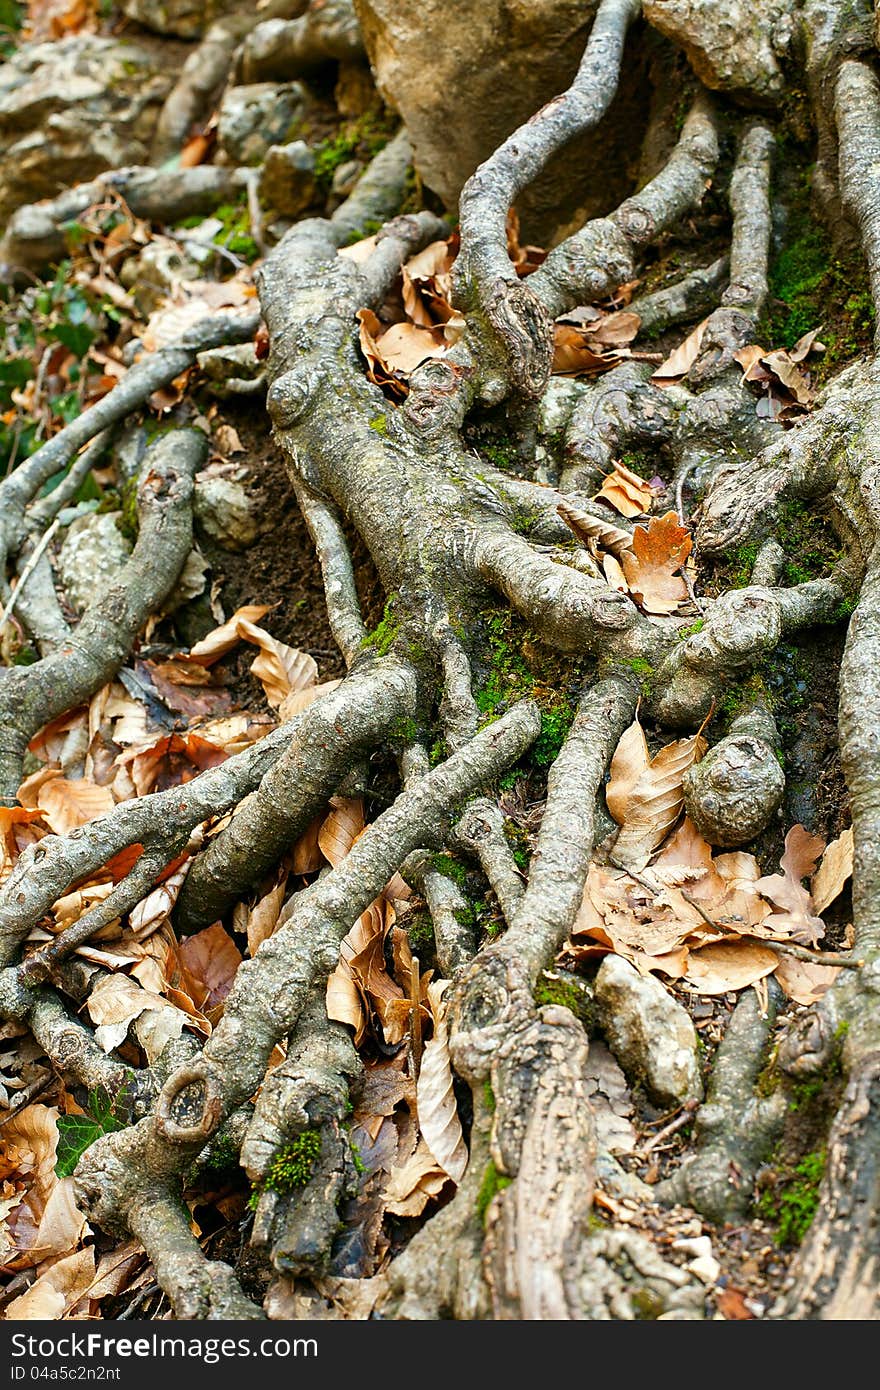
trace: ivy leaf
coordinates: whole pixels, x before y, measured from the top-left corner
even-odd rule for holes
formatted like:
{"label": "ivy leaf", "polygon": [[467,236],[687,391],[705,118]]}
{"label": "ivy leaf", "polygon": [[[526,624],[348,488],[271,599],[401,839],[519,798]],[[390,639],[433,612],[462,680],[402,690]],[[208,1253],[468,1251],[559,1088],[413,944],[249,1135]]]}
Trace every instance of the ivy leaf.
{"label": "ivy leaf", "polygon": [[72,1175],[82,1155],[96,1140],[105,1135],[122,1129],[126,1126],[116,1118],[114,1100],[104,1093],[96,1091],[90,1093],[87,1100],[92,1114],[72,1114],[59,1116],[57,1121],[58,1141],[56,1152],[55,1174],[59,1179]]}

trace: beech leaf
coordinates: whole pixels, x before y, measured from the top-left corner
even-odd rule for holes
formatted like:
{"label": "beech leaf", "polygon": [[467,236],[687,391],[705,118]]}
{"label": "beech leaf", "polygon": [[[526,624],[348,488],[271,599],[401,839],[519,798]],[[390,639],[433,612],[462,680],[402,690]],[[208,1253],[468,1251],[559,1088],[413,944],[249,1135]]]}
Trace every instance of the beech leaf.
{"label": "beech leaf", "polygon": [[450,981],[438,980],[428,985],[428,997],[434,1019],[434,1032],[424,1049],[417,1084],[417,1102],[420,1129],[431,1152],[438,1163],[456,1183],[460,1183],[467,1166],[468,1153],[464,1140],[453,1087],[453,1077],[448,1043],[447,1008],[442,996]]}

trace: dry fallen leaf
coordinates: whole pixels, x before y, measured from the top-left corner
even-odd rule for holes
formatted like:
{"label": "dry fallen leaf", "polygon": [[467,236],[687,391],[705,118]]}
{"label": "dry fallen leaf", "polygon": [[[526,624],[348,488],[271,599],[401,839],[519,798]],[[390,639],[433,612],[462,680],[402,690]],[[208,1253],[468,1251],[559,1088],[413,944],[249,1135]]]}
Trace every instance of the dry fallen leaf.
{"label": "dry fallen leaf", "polygon": [[28,777],[19,788],[18,799],[25,808],[42,810],[48,824],[56,834],[63,835],[112,810],[116,802],[110,787],[96,785],[87,779],[67,780],[58,769],[44,768]]}
{"label": "dry fallen leaf", "polygon": [[652,380],[662,386],[677,381],[687,373],[699,356],[708,320],[707,319],[700,322],[677,348],[658,366],[652,375]]}
{"label": "dry fallen leaf", "polygon": [[680,523],[677,513],[672,509],[663,516],[652,518],[647,527],[640,525],[634,528],[631,551],[621,552],[621,563],[632,595],[646,613],[657,615],[671,614],[688,596],[687,586],[680,572],[690,553],[693,544],[689,532]]}
{"label": "dry fallen leaf", "polygon": [[622,515],[629,518],[649,511],[654,494],[650,484],[620,461],[616,461],[612,472],[605,477],[601,488],[595,497],[606,501]]}
{"label": "dry fallen leaf", "polygon": [[622,826],[614,843],[614,858],[626,867],[638,870],[646,865],[651,854],[662,842],[680,817],[684,802],[682,781],[684,773],[703,757],[707,744],[701,733],[666,745],[647,763],[647,746],[637,718],[622,737],[611,763],[611,778],[606,794],[606,802],[610,791],[609,809]]}
{"label": "dry fallen leaf", "polygon": [[694,992],[710,995],[737,991],[774,972],[779,962],[778,954],[755,940],[741,939],[713,942],[690,953],[684,981]]}
{"label": "dry fallen leaf", "polygon": [[814,947],[825,934],[824,922],[812,911],[812,901],[809,891],[803,887],[802,880],[814,873],[817,860],[824,847],[824,841],[808,832],[802,825],[795,825],[788,831],[785,841],[785,851],[780,862],[783,873],[764,877],[755,882],[756,890],[774,905],[775,910],[765,923],[778,936],[790,936],[792,940]]}
{"label": "dry fallen leaf", "polygon": [[818,916],[839,896],[846,882],[852,876],[854,851],[853,830],[850,826],[836,839],[827,845],[821,861],[811,881],[811,891],[813,911]]}
{"label": "dry fallen leaf", "polygon": [[431,1153],[447,1174],[457,1183],[461,1182],[468,1163],[468,1153],[464,1140],[454,1092],[446,1020],[447,1006],[443,1001],[443,994],[450,982],[446,980],[438,980],[428,985],[428,996],[434,1019],[434,1032],[424,1048],[417,1084],[417,1103],[420,1129]]}

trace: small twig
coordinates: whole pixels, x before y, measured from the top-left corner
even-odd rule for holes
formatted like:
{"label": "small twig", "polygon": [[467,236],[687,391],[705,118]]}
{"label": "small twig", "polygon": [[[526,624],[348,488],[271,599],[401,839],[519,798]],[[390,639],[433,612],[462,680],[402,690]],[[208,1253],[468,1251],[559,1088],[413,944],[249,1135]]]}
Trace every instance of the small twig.
{"label": "small twig", "polygon": [[644,1147],[637,1151],[637,1156],[643,1159],[647,1157],[649,1153],[665,1140],[691,1122],[698,1105],[697,1100],[691,1099],[685,1103],[678,1114],[656,1134],[652,1137]]}
{"label": "small twig", "polygon": [[761,941],[772,949],[790,954],[797,959],[830,967],[849,968],[857,969],[863,967],[866,963],[864,959],[854,958],[852,954],[814,951],[791,942],[762,937],[756,939]]}
{"label": "small twig", "polygon": [[0,1129],[13,1119],[29,1104],[47,1089],[56,1078],[53,1073],[49,1072],[18,1093],[6,1114],[0,1117]]}
{"label": "small twig", "polygon": [[61,522],[57,517],[48,528],[34,549],[22,571],[17,584],[3,610],[0,614],[0,631],[11,615],[26,583],[37,566],[55,534]]}
{"label": "small twig", "polygon": [[410,995],[412,1004],[411,1017],[411,1041],[413,1068],[413,1075],[417,1078],[420,1067],[422,1048],[422,1033],[420,1003],[420,969],[418,956],[413,955],[410,979]]}

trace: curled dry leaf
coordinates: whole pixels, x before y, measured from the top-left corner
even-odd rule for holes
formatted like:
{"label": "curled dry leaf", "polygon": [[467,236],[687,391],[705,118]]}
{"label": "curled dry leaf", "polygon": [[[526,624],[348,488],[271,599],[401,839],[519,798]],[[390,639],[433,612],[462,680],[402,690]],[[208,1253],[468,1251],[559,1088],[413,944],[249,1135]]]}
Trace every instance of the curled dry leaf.
{"label": "curled dry leaf", "polygon": [[606,794],[606,802],[610,793],[609,809],[621,827],[614,844],[615,859],[628,868],[638,870],[646,865],[651,854],[662,842],[679,818],[683,807],[683,774],[703,756],[708,745],[701,732],[663,747],[646,763],[647,749],[643,734],[636,719],[622,737],[611,763],[611,778]]}
{"label": "curled dry leaf", "polygon": [[110,787],[98,786],[86,779],[67,780],[58,769],[44,768],[28,777],[19,787],[18,798],[24,808],[41,810],[48,824],[56,834],[63,835],[112,810],[116,802]]}
{"label": "curled dry leaf", "polygon": [[629,518],[649,511],[654,494],[650,484],[618,460],[612,472],[607,475],[599,492],[595,495],[597,499],[606,500],[618,513]]}
{"label": "curled dry leaf", "polygon": [[774,951],[754,940],[739,938],[711,943],[690,953],[684,981],[697,993],[708,995],[737,991],[774,972],[779,964],[779,956]]}
{"label": "curled dry leaf", "polygon": [[656,369],[652,375],[652,380],[662,386],[677,381],[686,374],[699,356],[708,320],[707,318],[698,324],[685,339]]}
{"label": "curled dry leaf", "polygon": [[430,1151],[440,1166],[456,1183],[460,1183],[467,1167],[468,1153],[464,1140],[454,1093],[446,1017],[447,1007],[443,1000],[443,994],[450,982],[446,980],[439,980],[428,985],[428,996],[434,1019],[434,1032],[424,1048],[417,1084],[417,1104],[420,1129]]}
{"label": "curled dry leaf", "polygon": [[827,846],[821,861],[811,881],[811,891],[813,910],[818,916],[840,895],[846,882],[852,876],[854,851],[853,830],[851,826]]}
{"label": "curled dry leaf", "polygon": [[95,1278],[95,1259],[93,1247],[87,1247],[62,1258],[48,1267],[26,1291],[7,1305],[4,1316],[8,1320],[59,1320],[87,1294]]}
{"label": "curled dry leaf", "polygon": [[763,877],[755,883],[756,890],[774,905],[775,910],[765,925],[777,935],[786,936],[810,946],[815,946],[825,933],[824,923],[814,912],[810,892],[802,886],[802,880],[814,873],[817,861],[824,847],[824,841],[808,832],[803,825],[794,825],[785,838],[785,850],[779,864],[784,873]]}
{"label": "curled dry leaf", "polygon": [[565,500],[560,500],[557,505],[557,512],[580,541],[589,547],[595,545],[619,558],[622,553],[631,549],[632,539],[631,533],[595,517],[573,506]]}
{"label": "curled dry leaf", "polygon": [[439,1164],[422,1137],[415,1151],[406,1162],[391,1173],[385,1187],[383,1195],[387,1211],[399,1216],[412,1217],[420,1215],[429,1201],[440,1193],[450,1178]]}

